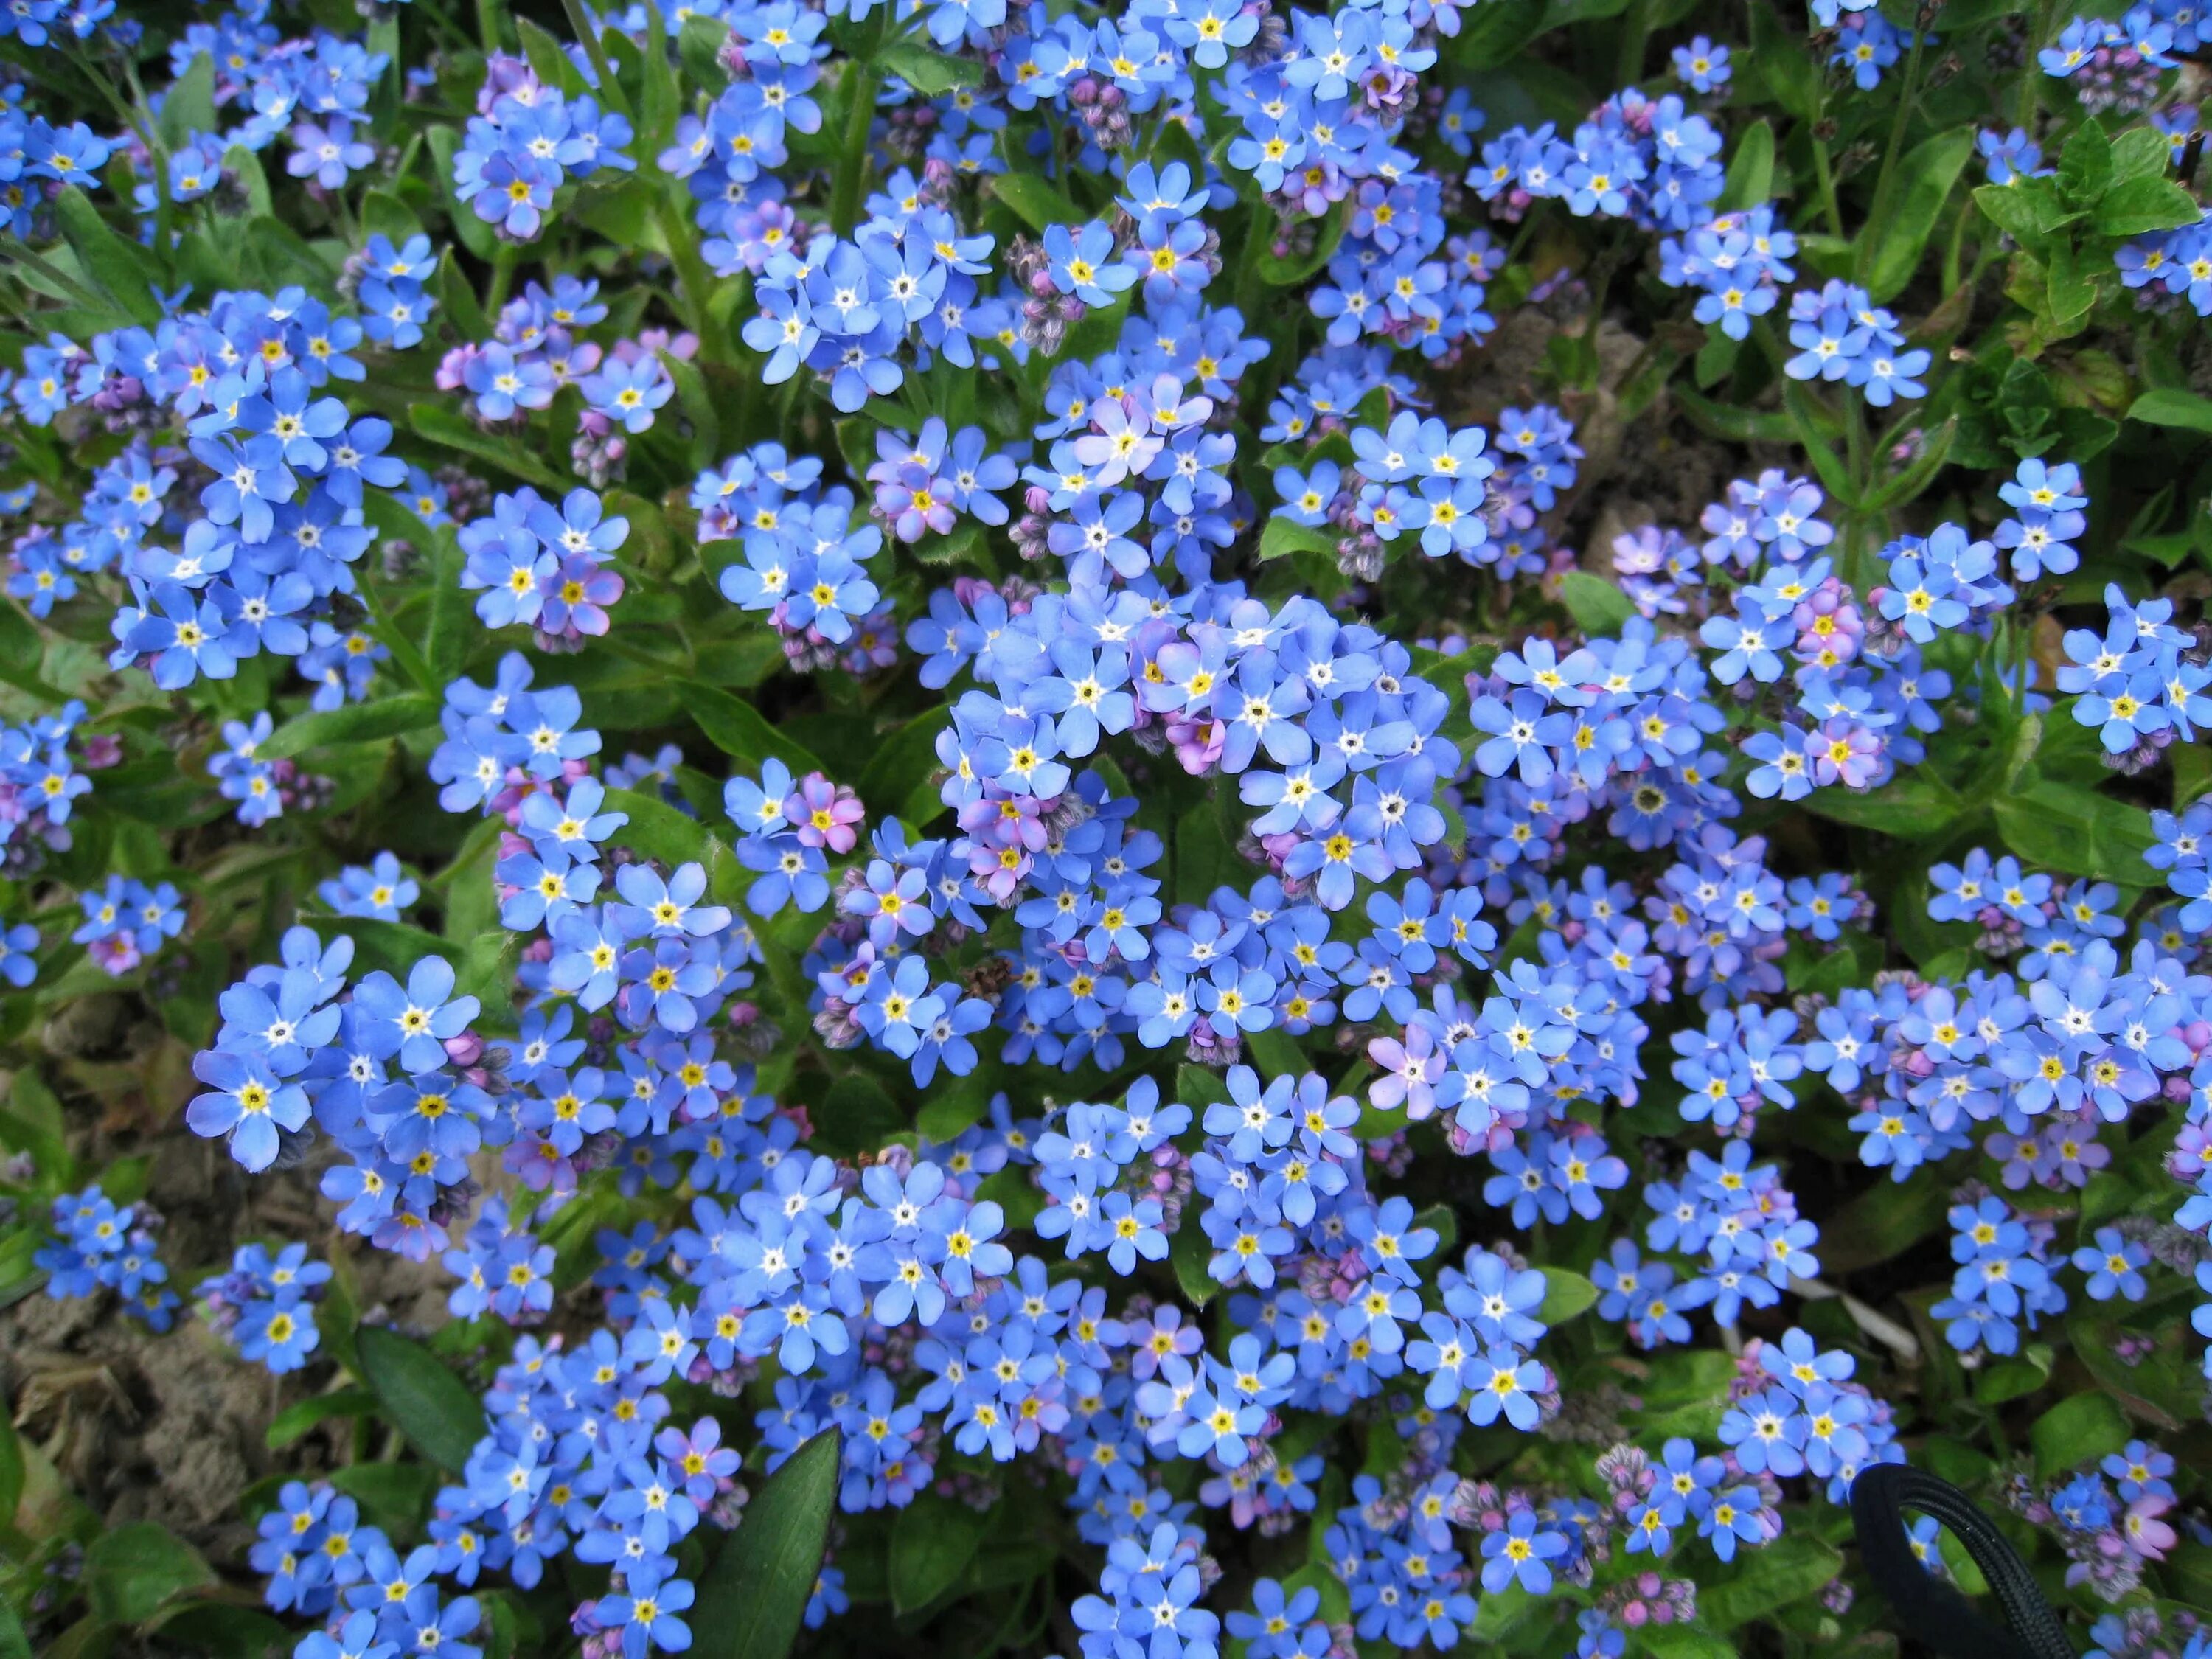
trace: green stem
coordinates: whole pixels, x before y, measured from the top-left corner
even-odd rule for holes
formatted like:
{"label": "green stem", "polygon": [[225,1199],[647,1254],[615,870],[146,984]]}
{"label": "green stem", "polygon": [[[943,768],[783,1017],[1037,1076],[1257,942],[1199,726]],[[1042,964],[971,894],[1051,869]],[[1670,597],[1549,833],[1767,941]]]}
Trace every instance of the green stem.
{"label": "green stem", "polygon": [[577,39],[583,46],[599,82],[599,92],[612,108],[627,116],[630,113],[627,93],[623,89],[605,53],[599,30],[593,27],[580,0],[562,0],[564,8]]}
{"label": "green stem", "polygon": [[507,297],[520,254],[520,245],[502,240],[495,249],[491,277],[483,304],[486,317],[495,319]]}
{"label": "green stem", "polygon": [[20,264],[40,275],[73,297],[82,305],[94,308],[106,307],[109,302],[79,280],[15,240],[13,244],[0,250],[0,258]]}
{"label": "green stem", "polygon": [[[376,634],[392,652],[396,663],[421,690],[438,696],[442,689],[422,653],[403,629],[399,628],[379,596],[375,583],[364,574],[356,584],[374,620]],[[427,562],[428,550],[421,550]]]}
{"label": "green stem", "polygon": [[[1915,30],[1905,72],[1866,223],[1878,228],[1886,224],[1891,192],[1908,122],[1918,92],[1927,33],[1925,28]],[[1878,241],[1876,235],[1861,237],[1856,257],[1857,275],[1863,283],[1868,275]]]}
{"label": "green stem", "polygon": [[2033,33],[2026,44],[2015,125],[2033,134],[2033,125],[2039,108],[2043,75],[2037,56],[2048,40],[2057,0],[2039,0]]}
{"label": "green stem", "polygon": [[138,131],[137,114],[123,99],[108,75],[70,35],[62,38],[69,54],[116,114],[121,125],[132,129],[143,142],[147,142],[147,133]]}
{"label": "green stem", "polygon": [[498,52],[503,49],[502,29],[502,10],[501,0],[477,0],[476,8],[479,40],[482,49],[488,54]]}
{"label": "green stem", "polygon": [[696,233],[666,190],[655,191],[654,206],[655,217],[670,249],[687,328],[700,340],[702,353],[708,361],[726,361],[726,354],[723,343],[710,332],[710,319],[707,307],[714,280],[697,251]]}
{"label": "green stem", "polygon": [[143,136],[149,153],[156,206],[154,246],[166,260],[172,248],[173,204],[169,176],[169,155],[141,82],[135,64],[126,58],[124,66],[126,78],[143,125]]}
{"label": "green stem", "polygon": [[1968,221],[1976,216],[1962,210],[1954,219],[1951,233],[1946,246],[1942,269],[1942,292],[1948,295],[1959,291],[1964,240]]}
{"label": "green stem", "polygon": [[837,235],[849,236],[855,223],[867,173],[867,152],[877,92],[881,80],[872,62],[863,58],[849,59],[846,73],[854,82],[846,128],[831,201],[831,226]]}
{"label": "green stem", "polygon": [[1232,289],[1237,303],[1247,317],[1255,315],[1259,283],[1259,261],[1261,253],[1272,244],[1277,215],[1264,200],[1252,205],[1251,218],[1238,259],[1237,270]]}
{"label": "green stem", "polygon": [[1863,400],[1854,398],[1845,398],[1846,407],[1844,426],[1846,459],[1856,495],[1863,501],[1870,489],[1872,482],[1868,459],[1869,446]]}
{"label": "green stem", "polygon": [[1830,234],[1839,239],[1845,234],[1830,158],[1826,142],[1816,135],[1808,135],[1817,185],[1824,215]]}
{"label": "green stem", "polygon": [[1626,88],[1641,81],[1650,25],[1651,0],[1632,0],[1620,21],[1622,29],[1615,83]]}
{"label": "green stem", "polygon": [[1784,375],[1788,354],[1770,316],[1753,319],[1750,339],[1778,376]]}
{"label": "green stem", "polygon": [[465,49],[474,45],[467,33],[453,19],[440,0],[421,0],[416,10],[425,10],[435,27],[443,33],[448,45]]}

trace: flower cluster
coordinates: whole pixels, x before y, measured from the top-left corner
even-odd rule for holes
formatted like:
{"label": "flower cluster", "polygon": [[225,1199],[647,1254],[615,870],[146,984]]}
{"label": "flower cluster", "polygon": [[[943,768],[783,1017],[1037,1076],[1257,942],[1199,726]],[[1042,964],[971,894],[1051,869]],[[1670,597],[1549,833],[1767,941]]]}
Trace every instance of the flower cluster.
{"label": "flower cluster", "polygon": [[[763,444],[700,475],[692,492],[702,549],[727,539],[741,538],[741,558],[720,565],[718,581],[722,596],[744,611],[764,613],[780,637],[787,661],[802,672],[824,669],[842,660],[856,674],[888,665],[876,659],[896,635],[889,614],[878,609],[880,592],[866,568],[884,546],[884,530],[873,522],[854,522],[855,496],[846,486],[817,487],[823,465],[813,457],[788,458],[781,445]],[[923,526],[941,527],[957,487],[948,482],[941,501],[934,471],[908,482],[902,498],[884,507],[895,527],[910,512]],[[933,448],[901,454],[898,467],[929,468],[937,458]],[[896,491],[896,473],[883,486]]]}
{"label": "flower cluster", "polygon": [[519,811],[528,796],[546,793],[551,785],[580,780],[588,772],[587,757],[599,752],[600,733],[581,724],[581,699],[572,688],[557,686],[531,691],[534,672],[521,653],[509,652],[501,659],[494,684],[487,689],[464,677],[448,685],[441,717],[445,740],[430,757],[429,777],[443,786],[440,803],[449,812]]}
{"label": "flower cluster", "polygon": [[[408,469],[385,452],[393,431],[386,420],[351,416],[337,397],[317,394],[333,378],[358,380],[365,371],[349,354],[362,337],[360,325],[312,300],[283,307],[264,295],[222,295],[210,312],[173,318],[157,339],[141,329],[102,337],[107,350],[30,374],[13,388],[25,415],[44,423],[68,401],[87,402],[126,428],[180,415],[191,436],[188,449],[156,454],[142,434],[109,465],[100,485],[85,498],[85,520],[61,533],[63,566],[88,574],[118,566],[131,595],[113,616],[112,666],[142,665],[163,690],[235,677],[239,664],[263,653],[297,659],[302,674],[326,687],[326,707],[364,694],[377,643],[332,623],[339,598],[356,592],[353,568],[376,534],[363,520],[363,489],[402,484]],[[168,501],[185,471],[199,480],[198,517]]]}
{"label": "flower cluster", "polygon": [[274,1610],[327,1619],[329,1629],[308,1635],[295,1650],[301,1659],[340,1659],[346,1654],[398,1653],[407,1648],[478,1659],[482,1648],[462,1639],[475,1632],[480,1615],[477,1601],[465,1595],[447,1602],[434,1580],[436,1574],[464,1571],[473,1580],[473,1564],[434,1545],[422,1545],[402,1555],[382,1528],[362,1519],[357,1502],[320,1480],[311,1483],[288,1480],[277,1493],[276,1507],[264,1516],[248,1559],[256,1571],[268,1576],[264,1598]]}
{"label": "flower cluster", "polygon": [[1953,1207],[1948,1218],[1953,1230],[1952,1256],[1959,1265],[1950,1297],[1932,1305],[1929,1316],[1944,1321],[1946,1339],[1964,1352],[1979,1348],[2001,1356],[2019,1351],[2021,1320],[2035,1330],[2039,1318],[2063,1312],[2068,1302],[2064,1290],[2054,1282],[2045,1257],[2051,1235],[2046,1224],[2019,1218],[2006,1200],[1993,1195]]}
{"label": "flower cluster", "polygon": [[2022,1475],[2006,1484],[2005,1497],[2014,1513],[2053,1536],[2068,1559],[2065,1580],[2069,1585],[2087,1585],[2105,1601],[2118,1601],[2140,1585],[2147,1565],[2163,1560],[2180,1540],[2174,1526],[2164,1518],[2175,1510],[2174,1459],[2154,1443],[2136,1438],[2097,1462],[2040,1490]]}
{"label": "flower cluster", "polygon": [[2176,306],[2185,301],[2197,317],[2212,316],[2212,225],[2200,220],[2197,223],[2133,239],[2117,250],[2112,258],[2124,287],[2136,292],[2138,304]]}
{"label": "flower cluster", "polygon": [[2091,629],[2069,629],[2062,641],[2068,662],[2057,674],[2058,688],[2074,696],[2070,713],[2080,725],[2096,729],[2108,765],[2130,772],[2143,770],[2172,743],[2193,741],[2200,727],[2212,726],[2212,698],[2204,693],[2212,678],[2196,635],[2173,625],[2172,604],[2160,599],[2134,605],[2117,586],[2107,586],[2105,598],[2108,621],[2102,635]]}
{"label": "flower cluster", "polygon": [[185,908],[177,888],[166,881],[152,887],[136,878],[111,873],[102,887],[79,894],[82,921],[71,935],[73,942],[88,946],[88,954],[106,973],[118,977],[133,970],[181,933],[185,922]]}
{"label": "flower cluster", "polygon": [[[684,1650],[705,1579],[819,1523],[829,1553],[758,1590],[808,1627],[907,1589],[920,1540],[975,1545],[928,1606],[991,1592],[1034,1615],[1067,1536],[1097,1552],[1095,1590],[1044,1613],[1088,1659],[1315,1659],[1376,1644],[1614,1658],[1737,1634],[1762,1583],[1833,1581],[1771,1615],[1793,1640],[1876,1640],[1832,1548],[1856,1475],[1922,1443],[1965,1472],[2017,1415],[2051,1484],[1990,1474],[2085,1598],[2134,1597],[2107,1650],[2149,1652],[2189,1476],[2130,1430],[2197,1407],[2188,1326],[2212,1336],[2212,807],[2195,744],[2212,719],[2186,441],[2203,429],[2212,266],[2181,62],[2205,42],[2188,0],[2055,27],[1814,0],[1812,36],[1756,7],[1751,52],[1700,10],[1142,0],[1102,10],[957,0],[479,10],[475,49],[427,8],[375,15],[350,40],[252,5],[175,27],[165,82],[107,0],[25,0],[0,18],[26,84],[0,89],[8,604],[0,651],[1,1047],[23,1097],[0,1117],[0,1274],[31,1253],[58,1297],[109,1287],[156,1327],[172,1316],[150,1213],[79,1188],[131,1114],[79,1112],[87,1087],[129,1087],[253,1173],[314,1184],[339,1237],[212,1244],[194,1282],[210,1328],[290,1393],[386,1415],[421,1459],[281,1487],[249,1557],[309,1659],[514,1648],[534,1623],[596,1659]],[[351,1320],[354,1257],[399,1255],[444,1338]],[[456,1357],[469,1381],[410,1395],[392,1378]],[[1880,1396],[1892,1358],[1915,1379],[1909,1424]]]}
{"label": "flower cluster", "polygon": [[463,526],[459,538],[466,562],[459,579],[464,588],[482,592],[475,605],[477,617],[489,629],[529,623],[541,651],[574,650],[589,636],[605,635],[611,625],[608,610],[623,593],[623,578],[605,566],[629,535],[627,518],[605,516],[601,499],[587,488],[571,489],[557,507],[528,488],[495,498],[491,513]]}
{"label": "flower cluster", "polygon": [[467,123],[465,141],[452,155],[452,184],[456,198],[503,237],[516,242],[534,241],[562,185],[590,178],[602,169],[628,170],[636,164],[622,149],[635,136],[629,120],[586,94],[570,100],[559,89],[543,85],[526,63],[503,57],[491,63],[477,99],[477,114]]}
{"label": "flower cluster", "polygon": [[417,233],[398,246],[383,234],[371,234],[362,252],[349,263],[349,273],[354,279],[353,296],[360,309],[360,323],[369,341],[402,351],[422,342],[425,325],[437,306],[427,286],[438,267],[428,236]]}
{"label": "flower cluster", "polygon": [[0,725],[0,869],[13,878],[36,870],[50,854],[67,852],[74,842],[69,825],[75,806],[94,788],[90,773],[111,766],[121,758],[121,744],[114,736],[81,732],[88,714],[83,702],[71,699],[53,714],[40,714],[20,724]]}
{"label": "flower cluster", "polygon": [[238,1249],[228,1273],[208,1279],[197,1286],[199,1312],[213,1331],[235,1346],[242,1358],[278,1375],[301,1369],[321,1341],[314,1310],[332,1275],[329,1264],[308,1260],[305,1245],[295,1243],[283,1246],[273,1258],[264,1246],[249,1243]]}
{"label": "flower cluster", "polygon": [[103,1288],[115,1291],[126,1310],[157,1332],[169,1330],[180,1298],[167,1287],[169,1270],[156,1254],[161,1217],[143,1204],[115,1205],[95,1182],[78,1192],[61,1194],[52,1200],[50,1213],[51,1241],[35,1251],[34,1264],[47,1273],[46,1295],[56,1299],[89,1297]]}

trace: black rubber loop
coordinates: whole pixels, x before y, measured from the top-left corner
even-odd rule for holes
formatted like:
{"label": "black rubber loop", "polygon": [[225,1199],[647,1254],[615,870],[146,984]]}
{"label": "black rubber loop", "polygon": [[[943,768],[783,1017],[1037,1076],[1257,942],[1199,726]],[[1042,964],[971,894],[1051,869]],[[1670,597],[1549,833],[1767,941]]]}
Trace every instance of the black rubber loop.
{"label": "black rubber loop", "polygon": [[[2009,1542],[1963,1492],[1939,1478],[1902,1463],[1873,1465],[1859,1474],[1851,1488],[1850,1504],[1857,1541],[1868,1574],[1893,1608],[1901,1629],[1950,1659],[2076,1659],[2058,1616]],[[2005,1627],[1985,1620],[1956,1588],[1929,1573],[1912,1551],[1902,1511],[1908,1508],[1935,1518],[1958,1539],[1983,1575],[2005,1616]]]}

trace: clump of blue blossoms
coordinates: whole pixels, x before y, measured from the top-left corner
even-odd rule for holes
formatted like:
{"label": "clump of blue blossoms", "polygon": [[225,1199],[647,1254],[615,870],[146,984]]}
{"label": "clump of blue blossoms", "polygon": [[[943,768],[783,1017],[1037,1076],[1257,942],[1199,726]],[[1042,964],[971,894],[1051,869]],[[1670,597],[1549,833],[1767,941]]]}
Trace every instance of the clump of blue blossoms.
{"label": "clump of blue blossoms", "polygon": [[170,1329],[180,1298],[168,1285],[169,1270],[157,1254],[161,1217],[138,1202],[116,1206],[95,1183],[76,1193],[60,1194],[52,1200],[49,1219],[50,1242],[34,1254],[35,1265],[47,1274],[46,1294],[56,1299],[90,1297],[103,1290],[114,1291],[125,1310],[157,1332]]}
{"label": "clump of blue blossoms", "polygon": [[[1338,1659],[1389,1649],[1607,1659],[1875,1647],[1903,1633],[1861,1577],[1848,1504],[1863,1471],[1910,1461],[1998,1510],[2070,1626],[2107,1659],[2193,1654],[2212,1316],[2212,618],[2206,596],[2212,240],[2199,175],[2203,21],[2184,0],[2076,17],[2025,7],[1617,3],[728,0],[548,8],[23,2],[0,16],[0,1316],[11,1354],[67,1301],[74,1370],[28,1362],[0,1432],[31,1525],[0,1528],[0,1622],[34,1650],[159,1645],[325,1659],[841,1650],[885,1627],[913,1650],[1138,1659]],[[76,1389],[188,1344],[270,1419],[235,1425],[258,1484],[124,1510]],[[1974,1582],[1932,1521],[1907,1532],[1929,1572]]]}

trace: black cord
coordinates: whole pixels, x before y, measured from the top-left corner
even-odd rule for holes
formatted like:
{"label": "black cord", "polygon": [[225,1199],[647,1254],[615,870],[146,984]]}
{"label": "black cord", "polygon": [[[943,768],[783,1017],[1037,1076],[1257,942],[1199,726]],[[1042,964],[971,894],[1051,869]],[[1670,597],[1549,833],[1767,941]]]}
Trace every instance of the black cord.
{"label": "black cord", "polygon": [[[1893,1609],[1901,1630],[1951,1659],[2076,1659],[2063,1626],[2027,1566],[2008,1540],[1963,1492],[1939,1478],[1902,1463],[1871,1465],[1857,1476],[1850,1491],[1850,1504],[1856,1538],[1868,1573]],[[1935,1518],[1957,1537],[1987,1582],[2004,1615],[2003,1627],[1988,1621],[1955,1588],[1929,1573],[1912,1551],[1902,1511],[1907,1507]]]}

